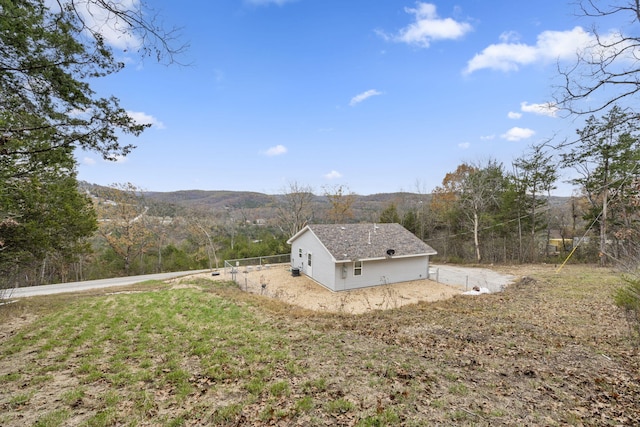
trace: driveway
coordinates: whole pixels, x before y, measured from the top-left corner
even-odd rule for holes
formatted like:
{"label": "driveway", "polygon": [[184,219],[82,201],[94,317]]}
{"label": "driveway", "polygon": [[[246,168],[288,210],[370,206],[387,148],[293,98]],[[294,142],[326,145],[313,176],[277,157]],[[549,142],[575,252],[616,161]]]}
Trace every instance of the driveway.
{"label": "driveway", "polygon": [[166,280],[174,278],[207,272],[211,270],[195,270],[191,271],[164,273],[133,276],[87,281],[27,287],[8,290],[5,297],[12,298],[28,297],[42,295],[46,295],[81,291],[102,288],[124,286],[151,280]]}
{"label": "driveway", "polygon": [[516,280],[516,276],[496,272],[485,268],[463,267],[448,265],[430,265],[430,279],[437,282],[460,287],[464,291],[470,291],[476,286],[480,288],[484,288],[492,293],[502,291],[508,285]]}

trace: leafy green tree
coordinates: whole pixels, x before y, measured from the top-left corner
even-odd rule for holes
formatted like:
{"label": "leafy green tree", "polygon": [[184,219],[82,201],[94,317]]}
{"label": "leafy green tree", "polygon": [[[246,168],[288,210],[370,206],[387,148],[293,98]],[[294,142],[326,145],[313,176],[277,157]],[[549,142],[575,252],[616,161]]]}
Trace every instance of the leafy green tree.
{"label": "leafy green tree", "polygon": [[413,234],[418,235],[420,226],[418,217],[417,213],[415,209],[408,209],[403,216],[402,220],[402,224],[405,228],[413,233]]}
{"label": "leafy green tree", "polygon": [[[559,176],[558,167],[552,155],[545,150],[545,143],[531,147],[529,152],[514,161],[514,181],[518,202],[516,207],[519,219],[526,211],[529,215],[528,222],[530,238],[529,242],[530,254],[530,261],[536,262],[538,251],[536,235],[542,229],[547,228],[547,222],[541,216],[548,212],[548,203],[551,192],[554,188]],[[522,227],[519,227],[519,239],[522,240]],[[520,219],[518,224],[522,225],[523,221]],[[544,242],[548,241],[548,235]]]}
{"label": "leafy green tree", "polygon": [[[51,176],[30,177],[15,181],[3,181],[0,185],[0,197],[3,207],[11,215],[0,226],[0,283],[4,286],[11,285],[12,280],[19,276],[23,285],[65,281],[68,267],[79,259],[80,254],[90,251],[87,240],[95,231],[97,226],[91,200],[77,191],[77,183],[74,176],[57,175]],[[53,265],[59,265],[57,271],[47,272]]]}
{"label": "leafy green tree", "polygon": [[616,305],[622,309],[625,314],[637,346],[640,346],[640,279],[637,275],[625,278],[625,284],[618,289],[614,295],[614,301]]}
{"label": "leafy green tree", "polygon": [[600,258],[602,263],[606,263],[608,258],[616,258],[615,254],[610,252],[607,243],[618,231],[625,235],[623,228],[631,228],[637,220],[638,180],[640,173],[638,166],[640,159],[640,144],[636,135],[638,124],[636,116],[626,112],[616,106],[600,119],[592,116],[587,120],[584,128],[577,131],[580,139],[563,157],[563,164],[576,170],[580,176],[572,181],[582,188],[591,206],[591,211],[588,217],[599,231],[600,239]]}
{"label": "leafy green tree", "polygon": [[390,203],[382,212],[380,215],[379,222],[382,223],[402,223],[395,203]]}
{"label": "leafy green tree", "polygon": [[48,8],[42,0],[0,0],[3,18],[0,22],[0,85],[2,92],[0,99],[0,134],[2,138],[2,156],[14,162],[47,152],[50,157],[46,161],[53,164],[70,153],[69,149],[80,148],[97,151],[106,159],[113,160],[133,149],[131,145],[121,145],[118,141],[118,133],[138,134],[147,126],[136,123],[120,105],[115,97],[105,98],[96,96],[89,83],[91,78],[106,76],[122,69],[124,65],[114,59],[113,52],[99,33],[94,33],[95,37],[85,37],[86,23],[81,20],[75,2],[62,3],[56,10]]}
{"label": "leafy green tree", "polygon": [[492,257],[495,261],[510,262],[523,262],[525,259],[523,247],[523,232],[527,227],[529,217],[523,212],[526,212],[526,199],[521,189],[517,184],[513,176],[509,175],[506,180],[504,190],[500,196],[500,199],[493,218],[494,224],[491,229],[495,232],[495,237],[501,240],[500,244],[495,244],[502,249]]}
{"label": "leafy green tree", "polygon": [[492,228],[495,224],[496,211],[506,186],[506,179],[501,165],[494,160],[490,160],[484,165],[473,165],[466,163],[459,165],[455,171],[447,174],[443,180],[442,186],[435,189],[431,208],[433,212],[440,213],[449,224],[461,224],[473,237],[473,249],[476,262],[482,262],[481,238],[482,230],[486,228]]}
{"label": "leafy green tree", "polygon": [[164,260],[164,266],[166,270],[173,271],[184,271],[198,267],[194,262],[194,258],[188,254],[186,252],[183,248],[179,248],[172,244],[162,247],[162,256]]}
{"label": "leafy green tree", "polygon": [[[82,240],[94,219],[94,213],[84,207],[88,202],[78,194],[73,153],[76,148],[99,152],[105,159],[112,160],[129,153],[133,146],[120,144],[118,137],[121,133],[137,135],[148,125],[136,123],[120,105],[117,98],[97,96],[91,85],[93,79],[106,76],[122,69],[124,64],[116,60],[110,42],[113,35],[145,55],[155,54],[158,59],[171,61],[183,48],[173,49],[173,31],[167,32],[146,17],[147,13],[134,2],[113,2],[105,0],[69,0],[48,2],[43,0],[0,0],[0,241],[5,272],[10,263],[16,271],[27,260],[34,260],[59,249],[53,239],[44,237],[64,234]],[[56,208],[46,205],[36,217],[29,201],[37,201],[44,190],[58,195],[58,202],[77,207],[76,214],[63,219]],[[16,231],[39,234],[28,226],[38,217],[42,239],[15,239]],[[66,233],[59,233],[62,226],[67,227]]]}

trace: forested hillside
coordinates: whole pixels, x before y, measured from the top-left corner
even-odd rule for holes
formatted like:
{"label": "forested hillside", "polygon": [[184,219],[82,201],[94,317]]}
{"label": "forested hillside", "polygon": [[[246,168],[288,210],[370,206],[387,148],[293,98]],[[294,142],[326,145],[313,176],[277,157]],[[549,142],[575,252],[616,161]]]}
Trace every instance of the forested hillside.
{"label": "forested hillside", "polygon": [[[95,278],[110,274],[134,274],[191,268],[215,268],[223,265],[224,260],[286,253],[290,250],[285,241],[307,223],[379,222],[398,222],[439,251],[439,261],[456,262],[475,261],[474,236],[470,231],[467,213],[460,206],[455,210],[443,210],[437,195],[402,192],[361,196],[347,192],[319,195],[303,191],[274,195],[253,192],[211,191],[144,192],[129,184],[116,187],[103,187],[81,182],[81,191],[91,197],[98,213],[99,229],[92,241],[93,250],[92,260],[84,270],[84,274]],[[483,228],[478,234],[480,241],[478,248],[484,256],[483,262],[498,262],[517,263],[532,260],[557,260],[572,248],[573,237],[584,232],[582,221],[577,221],[574,214],[579,205],[577,198],[554,197],[539,202],[540,210],[536,215],[536,231],[530,235],[528,211],[514,219],[513,206],[505,204],[504,209],[492,208],[483,213]],[[552,237],[567,238],[560,248],[547,245]]]}
{"label": "forested hillside", "polygon": [[[80,241],[69,255],[61,256],[52,251],[24,266],[19,281],[21,286],[168,271],[222,267],[225,260],[288,253],[287,239],[307,223],[386,222],[399,222],[438,251],[437,261],[465,262],[517,263],[544,260],[558,261],[571,250],[574,237],[584,235],[584,198],[536,197],[536,211],[532,212],[526,203],[514,201],[513,190],[505,186],[493,195],[495,202],[479,210],[478,223],[472,221],[474,209],[464,205],[453,190],[447,192],[440,188],[433,194],[403,192],[367,195],[356,195],[341,187],[321,195],[313,194],[305,187],[293,187],[290,192],[274,195],[252,192],[194,190],[171,192],[146,192],[129,183],[107,187],[80,182],[79,193],[89,201],[95,213],[97,231]],[[575,255],[576,260],[594,255],[586,247]],[[556,247],[547,244],[555,237]]]}

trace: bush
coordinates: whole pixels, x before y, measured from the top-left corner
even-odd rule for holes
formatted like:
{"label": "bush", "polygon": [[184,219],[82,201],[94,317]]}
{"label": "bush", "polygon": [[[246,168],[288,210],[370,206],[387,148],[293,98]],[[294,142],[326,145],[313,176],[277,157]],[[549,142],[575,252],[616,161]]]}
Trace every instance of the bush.
{"label": "bush", "polygon": [[614,300],[616,305],[624,310],[628,322],[637,345],[640,345],[640,279],[625,278],[626,285],[625,285],[617,290],[614,296]]}

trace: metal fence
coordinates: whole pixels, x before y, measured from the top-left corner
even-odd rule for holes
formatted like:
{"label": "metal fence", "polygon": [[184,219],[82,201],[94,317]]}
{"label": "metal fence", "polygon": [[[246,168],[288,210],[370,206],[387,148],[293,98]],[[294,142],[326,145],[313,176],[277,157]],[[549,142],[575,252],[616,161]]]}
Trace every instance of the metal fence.
{"label": "metal fence", "polygon": [[227,260],[224,261],[224,270],[225,274],[232,273],[234,269],[238,270],[243,267],[257,268],[260,267],[267,267],[273,264],[281,264],[290,262],[291,256],[288,252],[287,254],[257,257]]}
{"label": "metal fence", "polygon": [[224,275],[229,274],[231,278],[242,290],[250,292],[264,294],[267,283],[260,283],[249,280],[247,274],[237,274],[240,273],[246,273],[280,267],[283,265],[290,265],[291,254],[287,253],[278,255],[238,259],[228,260],[224,262]]}
{"label": "metal fence", "polygon": [[462,267],[450,265],[431,265],[429,271],[429,279],[436,282],[458,287],[464,291],[468,291],[477,288],[484,288],[491,292],[500,292],[504,290],[506,286],[514,281],[515,277],[511,275],[498,273],[489,269]]}

